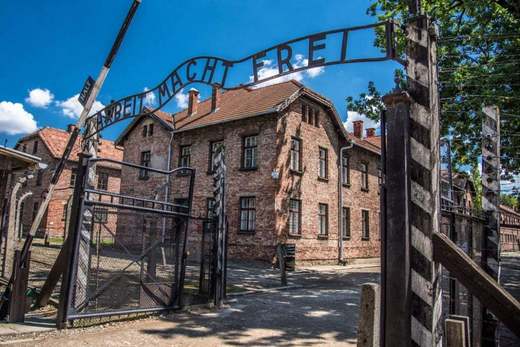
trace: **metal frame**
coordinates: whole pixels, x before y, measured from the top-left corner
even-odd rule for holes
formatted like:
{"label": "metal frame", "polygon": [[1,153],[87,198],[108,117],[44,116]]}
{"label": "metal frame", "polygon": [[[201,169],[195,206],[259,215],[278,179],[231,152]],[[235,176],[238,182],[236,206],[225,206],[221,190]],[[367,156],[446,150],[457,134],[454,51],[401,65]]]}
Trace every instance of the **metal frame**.
{"label": "metal frame", "polygon": [[[194,189],[195,169],[187,167],[182,167],[171,170],[163,170],[105,158],[93,158],[85,154],[80,154],[78,173],[74,194],[72,211],[74,211],[70,221],[72,234],[68,268],[64,273],[64,280],[60,300],[60,306],[58,314],[58,326],[64,328],[70,320],[77,319],[137,313],[158,312],[182,306],[182,295],[184,284],[186,261],[186,249],[189,219],[202,219],[191,215],[191,210]],[[181,248],[177,248],[174,275],[174,284],[171,288],[176,288],[172,302],[165,307],[125,309],[119,310],[109,310],[102,312],[89,312],[81,313],[77,311],[85,308],[85,305],[109,287],[113,279],[110,280],[92,296],[88,296],[82,304],[74,308],[71,304],[76,288],[74,284],[78,275],[77,271],[81,236],[86,210],[92,210],[92,219],[95,219],[94,207],[98,205],[133,211],[140,211],[179,218],[182,220],[180,230],[174,234],[176,239],[180,233],[184,235],[183,239],[175,242],[182,241]],[[87,172],[99,162],[106,162],[148,171],[165,175],[173,175],[179,171],[189,179],[187,205],[176,204],[158,200],[135,197],[87,188],[88,183]],[[157,241],[140,254],[138,258],[131,261],[125,269],[147,256],[149,252],[157,246]],[[110,196],[110,202],[100,200],[104,196]],[[132,203],[124,203],[125,199]],[[127,253],[127,248],[123,247]]]}

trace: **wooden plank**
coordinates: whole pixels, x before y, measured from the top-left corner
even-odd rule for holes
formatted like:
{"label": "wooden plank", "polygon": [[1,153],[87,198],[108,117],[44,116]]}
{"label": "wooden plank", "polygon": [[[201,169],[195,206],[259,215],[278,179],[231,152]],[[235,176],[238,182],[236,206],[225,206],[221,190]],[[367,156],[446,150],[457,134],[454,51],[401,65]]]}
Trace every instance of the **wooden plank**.
{"label": "wooden plank", "polygon": [[520,338],[520,303],[509,293],[504,289],[474,261],[460,249],[445,235],[438,233],[433,233],[433,252],[434,260],[440,262],[458,281],[505,325]]}

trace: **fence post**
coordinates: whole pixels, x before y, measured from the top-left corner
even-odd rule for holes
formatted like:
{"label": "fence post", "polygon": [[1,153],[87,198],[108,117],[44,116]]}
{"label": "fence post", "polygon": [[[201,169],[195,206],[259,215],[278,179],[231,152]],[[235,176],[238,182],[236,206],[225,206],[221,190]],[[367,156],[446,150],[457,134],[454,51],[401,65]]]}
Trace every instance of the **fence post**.
{"label": "fence post", "polygon": [[[24,260],[21,259],[21,250],[16,250],[14,254],[13,267],[13,277],[14,275],[12,294],[12,301],[9,306],[9,322],[24,322],[27,298],[25,296],[28,284],[29,269],[30,263],[30,251]],[[20,262],[24,261],[24,263]]]}
{"label": "fence post", "polygon": [[357,347],[380,347],[380,310],[381,306],[380,299],[380,285],[373,283],[367,283],[362,286],[360,307],[361,306],[357,339]]}
{"label": "fence post", "polygon": [[439,175],[440,167],[439,144],[440,139],[436,60],[436,28],[427,16],[415,16],[407,27],[407,72],[408,93],[398,92],[385,96],[387,128],[386,141],[386,158],[387,170],[385,183],[386,189],[386,230],[384,255],[386,253],[383,295],[385,309],[383,326],[384,336],[383,346],[416,346],[427,347],[440,346],[442,342],[442,298],[440,284],[440,265],[432,260],[432,233],[439,230],[440,216],[440,190]]}
{"label": "fence post", "polygon": [[[482,239],[482,257],[481,259],[484,270],[498,282],[500,274],[500,238],[499,227],[500,171],[500,122],[499,111],[496,106],[483,107],[482,138],[482,206],[483,210],[486,215],[486,222],[484,226],[484,231]],[[482,309],[482,346],[494,346],[497,326],[497,319],[485,308]]]}

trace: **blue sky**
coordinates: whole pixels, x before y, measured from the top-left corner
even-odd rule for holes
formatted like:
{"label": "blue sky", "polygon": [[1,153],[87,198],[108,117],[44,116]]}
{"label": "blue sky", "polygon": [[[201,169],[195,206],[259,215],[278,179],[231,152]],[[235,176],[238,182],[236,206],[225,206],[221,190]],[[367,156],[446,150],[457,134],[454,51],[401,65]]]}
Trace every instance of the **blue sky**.
{"label": "blue sky", "polygon": [[[238,59],[274,45],[300,36],[328,30],[372,23],[374,19],[365,13],[370,2],[361,0],[296,1],[238,0],[203,0],[195,1],[143,0],[98,98],[98,107],[125,96],[155,86],[179,64],[189,58],[200,55],[212,55],[230,59]],[[4,1],[0,6],[0,40],[4,49],[0,57],[0,144],[7,140],[9,146],[13,146],[18,138],[36,127],[50,126],[64,128],[67,124],[75,122],[80,109],[74,97],[80,90],[87,75],[96,76],[132,0],[90,1],[56,0],[52,2],[29,0],[25,1]],[[344,120],[346,120],[345,97],[365,91],[368,81],[372,80],[384,91],[393,86],[393,71],[398,65],[393,62],[332,66],[313,74],[303,73],[293,76],[311,88],[332,100]],[[372,35],[352,35],[349,44],[350,51],[359,56],[378,55],[372,46]],[[165,107],[165,111],[176,111],[185,101],[181,95]],[[120,124],[103,132],[105,138],[114,139],[125,124]],[[208,86],[197,85],[203,98],[209,96]]]}

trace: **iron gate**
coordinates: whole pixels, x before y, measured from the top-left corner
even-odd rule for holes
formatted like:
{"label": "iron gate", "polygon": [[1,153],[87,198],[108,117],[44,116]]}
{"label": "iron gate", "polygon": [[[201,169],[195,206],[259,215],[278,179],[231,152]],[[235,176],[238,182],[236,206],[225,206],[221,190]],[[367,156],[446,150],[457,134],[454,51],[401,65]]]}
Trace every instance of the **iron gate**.
{"label": "iron gate", "polygon": [[[76,227],[71,268],[73,269],[69,280],[66,321],[83,318],[164,310],[182,306],[186,282],[190,285],[199,281],[197,274],[190,270],[198,267],[190,264],[187,275],[186,270],[190,259],[189,255],[203,254],[202,220],[190,216],[195,170],[184,167],[166,171],[108,159],[91,159],[87,156],[83,156],[75,192],[78,196],[76,207],[76,218],[70,218]],[[94,166],[103,164],[120,166],[122,175],[137,175],[147,184],[159,186],[156,190],[149,189],[144,182],[142,187],[130,187],[122,186],[118,192],[96,189],[89,184],[88,173]],[[173,202],[168,201],[171,195]],[[202,270],[198,275],[202,278]]]}

